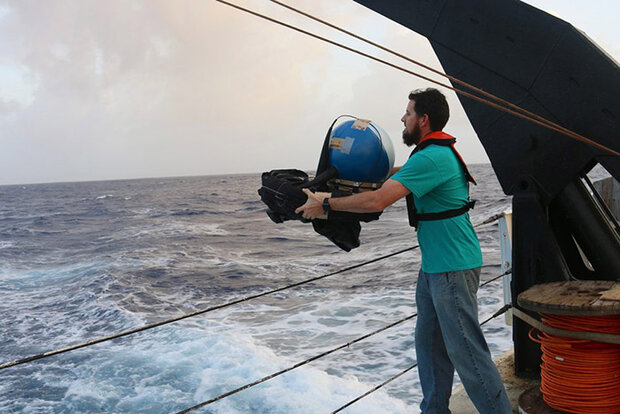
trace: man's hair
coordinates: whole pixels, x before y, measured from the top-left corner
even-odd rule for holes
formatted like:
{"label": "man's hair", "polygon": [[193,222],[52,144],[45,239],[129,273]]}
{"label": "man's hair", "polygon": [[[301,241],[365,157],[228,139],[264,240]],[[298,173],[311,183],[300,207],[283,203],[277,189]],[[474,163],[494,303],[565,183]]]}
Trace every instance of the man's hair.
{"label": "man's hair", "polygon": [[410,92],[409,99],[415,101],[414,109],[417,115],[420,116],[427,114],[429,118],[430,126],[433,131],[441,131],[446,124],[449,118],[449,107],[445,97],[441,92],[433,88],[428,88],[423,90],[420,89]]}

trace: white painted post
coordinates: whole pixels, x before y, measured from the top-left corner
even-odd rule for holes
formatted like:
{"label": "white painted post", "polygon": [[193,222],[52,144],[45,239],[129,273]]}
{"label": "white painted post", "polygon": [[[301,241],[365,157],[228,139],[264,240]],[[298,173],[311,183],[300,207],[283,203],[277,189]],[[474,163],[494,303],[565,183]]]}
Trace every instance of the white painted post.
{"label": "white painted post", "polygon": [[[512,245],[511,241],[512,237],[512,211],[506,211],[500,219],[498,224],[501,250],[501,272],[503,273],[512,268]],[[508,274],[502,278],[504,295],[504,304],[512,303],[511,288],[512,274]],[[506,324],[510,326],[512,325],[512,309],[511,309],[505,313]]]}

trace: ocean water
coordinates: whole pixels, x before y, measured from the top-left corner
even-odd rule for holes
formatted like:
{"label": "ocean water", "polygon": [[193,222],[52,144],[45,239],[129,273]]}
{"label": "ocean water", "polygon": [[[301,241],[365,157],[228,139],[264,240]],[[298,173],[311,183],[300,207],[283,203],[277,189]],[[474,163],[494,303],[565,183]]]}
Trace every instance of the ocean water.
{"label": "ocean water", "polygon": [[[416,243],[414,232],[408,227],[404,199],[387,209],[379,221],[362,225],[361,247],[347,254],[313,231],[309,224],[290,222],[278,225],[270,221],[257,194],[261,175],[255,174],[0,187],[0,363],[55,349],[162,320],[317,276],[403,249]],[[418,249],[385,260],[302,286],[119,339],[0,371],[0,413],[165,413],[179,411],[338,346],[415,312],[414,291],[420,260]],[[328,413],[414,363],[414,319],[295,370],[198,410],[203,413]],[[416,370],[412,371],[346,409],[345,413],[417,413],[421,394]],[[471,215],[473,224],[509,208],[511,199],[503,194],[490,165],[470,166],[479,183],[471,192],[478,202]],[[500,274],[500,252],[497,222],[477,228],[485,263],[481,277],[482,282]],[[483,326],[494,358],[511,348],[511,332],[501,316]],[[503,305],[501,280],[479,289],[480,321],[487,318]]]}

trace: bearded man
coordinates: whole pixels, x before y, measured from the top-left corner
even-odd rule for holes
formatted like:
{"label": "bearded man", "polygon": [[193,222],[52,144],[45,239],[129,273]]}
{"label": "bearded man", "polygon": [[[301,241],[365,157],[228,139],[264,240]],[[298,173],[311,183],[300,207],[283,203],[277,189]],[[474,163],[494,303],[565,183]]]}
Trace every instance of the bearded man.
{"label": "bearded man", "polygon": [[330,210],[366,213],[382,211],[401,198],[407,197],[410,224],[416,227],[422,258],[416,289],[416,302],[418,313],[415,335],[416,356],[423,397],[420,408],[422,413],[450,413],[448,408],[455,368],[476,409],[483,414],[508,414],[512,412],[503,382],[493,361],[478,321],[477,294],[482,257],[478,239],[467,212],[474,205],[469,200],[469,182],[475,182],[454,146],[455,139],[442,131],[449,118],[449,107],[443,94],[434,88],[410,92],[406,111],[401,120],[404,124],[403,141],[408,146],[416,146],[411,156],[403,166],[394,168],[392,175],[378,190],[360,193],[345,197],[330,198],[323,193],[314,193],[306,189],[308,201],[295,211],[310,219],[327,214]]}

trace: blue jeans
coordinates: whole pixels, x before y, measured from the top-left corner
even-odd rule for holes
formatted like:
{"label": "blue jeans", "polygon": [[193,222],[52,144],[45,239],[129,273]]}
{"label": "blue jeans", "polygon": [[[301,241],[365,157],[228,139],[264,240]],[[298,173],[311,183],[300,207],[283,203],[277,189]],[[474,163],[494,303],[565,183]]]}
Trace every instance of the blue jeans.
{"label": "blue jeans", "polygon": [[423,393],[423,400],[420,407],[422,413],[444,414],[450,412],[448,406],[452,388],[454,371],[456,370],[472,402],[481,414],[511,414],[512,410],[501,378],[493,361],[478,321],[477,292],[479,284],[480,267],[468,270],[430,274],[420,270],[416,291],[416,298],[418,313],[415,334],[415,342],[419,375]]}

